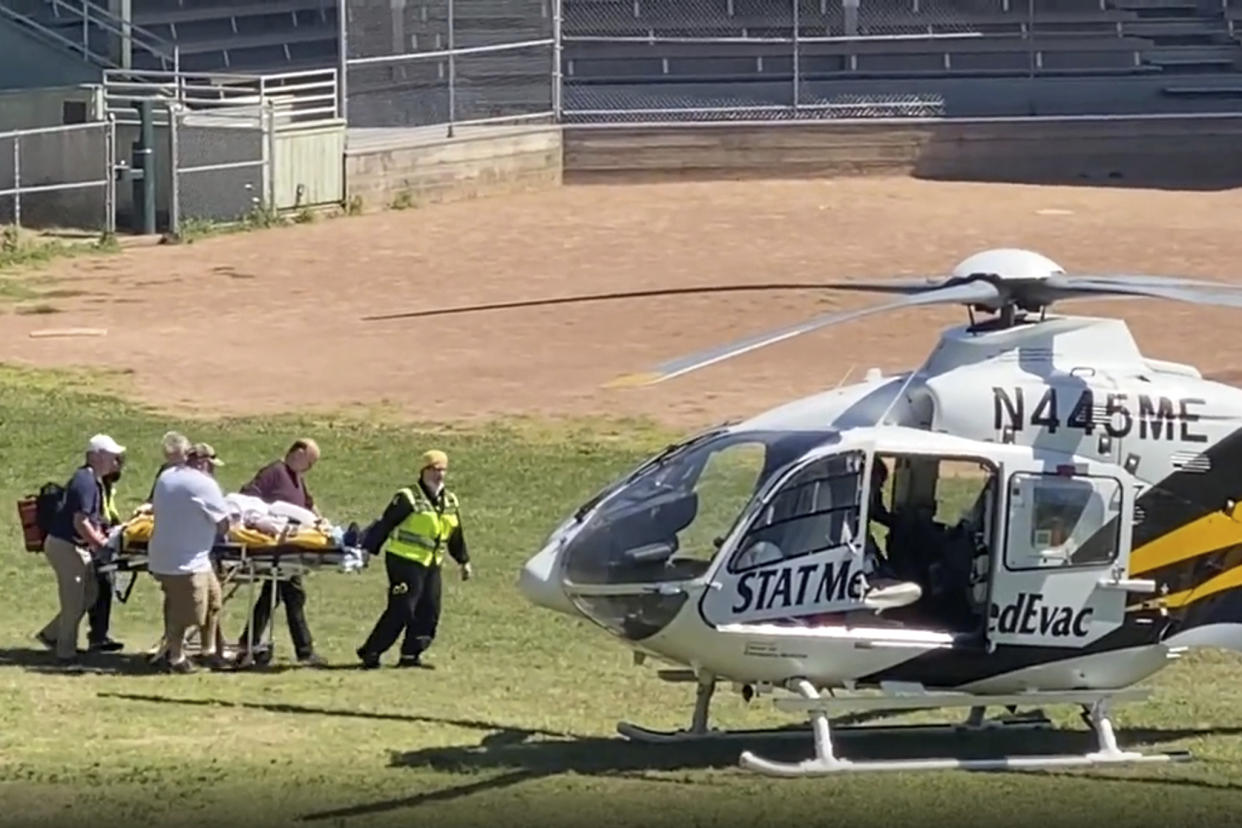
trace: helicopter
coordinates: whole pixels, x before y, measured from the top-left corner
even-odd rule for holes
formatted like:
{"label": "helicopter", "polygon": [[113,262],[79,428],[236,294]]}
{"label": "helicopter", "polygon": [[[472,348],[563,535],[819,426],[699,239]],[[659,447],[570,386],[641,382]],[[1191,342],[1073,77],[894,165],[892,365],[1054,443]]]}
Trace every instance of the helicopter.
{"label": "helicopter", "polygon": [[[721,423],[666,448],[588,499],[552,531],[519,573],[517,587],[534,606],[587,619],[645,659],[670,664],[659,677],[698,685],[690,728],[666,733],[623,722],[617,728],[628,739],[657,742],[806,734],[806,729],[728,731],[709,727],[709,705],[719,682],[732,683],[746,698],[779,691],[776,708],[808,717],[815,756],[800,762],[778,762],[745,750],[738,761],[744,769],[775,776],[937,769],[1021,769],[1190,759],[1187,752],[1146,753],[1119,747],[1112,724],[1112,705],[1147,697],[1137,685],[1198,645],[1242,649],[1242,390],[1204,379],[1196,367],[1143,356],[1123,319],[1049,314],[1055,301],[1110,296],[1144,297],[1240,307],[1242,287],[1156,276],[1073,276],[1039,252],[1005,248],[976,252],[943,277],[788,286],[886,293],[900,298],[883,304],[828,315],[668,361],[621,384],[662,382],[791,337],[886,310],[941,304],[965,305],[970,321],[946,330],[918,368],[888,377],[873,368],[861,382],[830,388],[739,421]],[[1098,746],[1081,754],[855,761],[837,754],[833,736],[854,730],[929,729],[933,725],[836,725],[829,715],[847,712],[971,708],[955,729],[1049,727],[1042,705],[1079,705]],[[422,315],[720,289],[708,287],[537,300],[406,314]],[[987,707],[1003,707],[1010,715],[985,719]]]}

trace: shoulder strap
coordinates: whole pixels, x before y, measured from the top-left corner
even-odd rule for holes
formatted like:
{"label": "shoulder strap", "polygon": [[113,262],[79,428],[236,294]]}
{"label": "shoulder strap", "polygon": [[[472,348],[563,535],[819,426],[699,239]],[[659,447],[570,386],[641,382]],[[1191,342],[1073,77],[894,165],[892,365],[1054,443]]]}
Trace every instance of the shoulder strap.
{"label": "shoulder strap", "polygon": [[416,511],[420,511],[426,508],[427,504],[424,498],[411,487],[404,487],[398,491],[398,494],[404,495]]}

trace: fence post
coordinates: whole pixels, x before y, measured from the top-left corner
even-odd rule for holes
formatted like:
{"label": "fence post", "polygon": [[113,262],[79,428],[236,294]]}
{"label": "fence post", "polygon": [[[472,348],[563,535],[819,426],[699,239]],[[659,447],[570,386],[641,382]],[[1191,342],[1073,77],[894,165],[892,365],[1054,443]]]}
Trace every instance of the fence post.
{"label": "fence post", "polygon": [[562,120],[563,94],[562,55],[562,16],[563,4],[562,0],[553,0],[553,42],[552,89],[552,103],[554,123],[560,124]]}
{"label": "fence post", "polygon": [[792,4],[793,36],[792,80],[793,108],[796,116],[800,103],[800,37],[799,33],[800,13],[799,8],[800,0],[791,0]]}
{"label": "fence post", "polygon": [[21,226],[21,168],[20,147],[21,135],[18,133],[14,135],[13,154],[14,184],[14,226],[20,228]]}
{"label": "fence post", "polygon": [[1029,0],[1028,5],[1027,35],[1028,55],[1028,74],[1029,78],[1033,79],[1036,73],[1036,40],[1034,32],[1035,26],[1035,7],[1034,0]]}
{"label": "fence post", "polygon": [[105,133],[105,231],[109,236],[116,235],[116,135],[115,113],[109,112],[107,116],[107,123]]}
{"label": "fence post", "polygon": [[120,37],[120,62],[123,69],[132,69],[133,40],[132,23],[132,0],[122,0],[120,7],[121,32]]}
{"label": "fence post", "polygon": [[268,101],[261,116],[261,123],[266,122],[263,138],[263,163],[261,168],[263,176],[263,198],[266,202],[264,212],[273,215],[277,212],[275,173],[275,139],[274,108],[272,103]]}
{"label": "fence post", "polygon": [[338,117],[347,121],[347,80],[348,66],[347,62],[348,50],[347,0],[338,0],[337,6],[339,55],[338,60],[337,97]]}
{"label": "fence post", "polygon": [[454,0],[447,0],[448,36],[448,66],[449,70],[448,93],[448,113],[447,136],[451,138],[454,134],[456,77],[455,51],[455,29]]}
{"label": "fence post", "polygon": [[174,239],[179,236],[180,213],[179,204],[180,194],[179,149],[178,131],[179,127],[179,105],[174,101],[168,104],[167,108],[169,128],[169,157],[170,179],[169,208],[169,233]]}

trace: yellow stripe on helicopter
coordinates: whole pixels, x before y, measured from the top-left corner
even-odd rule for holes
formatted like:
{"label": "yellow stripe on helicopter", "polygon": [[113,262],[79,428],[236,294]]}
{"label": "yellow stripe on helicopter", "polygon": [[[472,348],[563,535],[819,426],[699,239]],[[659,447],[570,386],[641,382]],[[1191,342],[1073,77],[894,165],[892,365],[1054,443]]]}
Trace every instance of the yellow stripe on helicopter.
{"label": "yellow stripe on helicopter", "polygon": [[1215,511],[1164,534],[1132,551],[1130,570],[1131,575],[1138,575],[1235,545],[1242,544],[1242,524],[1238,507],[1231,516]]}

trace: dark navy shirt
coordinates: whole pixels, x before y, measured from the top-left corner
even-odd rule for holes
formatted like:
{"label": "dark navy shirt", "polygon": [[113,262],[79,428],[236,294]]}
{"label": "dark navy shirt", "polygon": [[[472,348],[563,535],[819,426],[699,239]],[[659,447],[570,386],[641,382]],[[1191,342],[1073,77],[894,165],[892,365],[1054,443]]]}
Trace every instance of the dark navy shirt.
{"label": "dark navy shirt", "polygon": [[102,496],[100,484],[89,467],[83,466],[77,469],[67,484],[65,498],[61,509],[56,515],[50,527],[49,535],[77,545],[85,545],[85,539],[78,537],[74,522],[74,513],[83,512],[96,527],[102,526]]}

